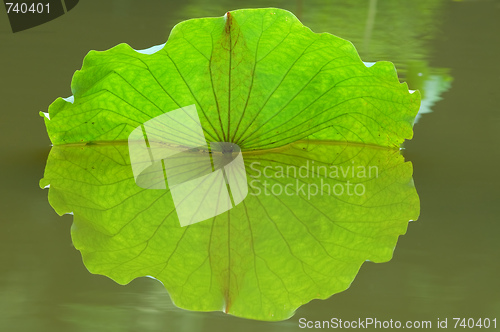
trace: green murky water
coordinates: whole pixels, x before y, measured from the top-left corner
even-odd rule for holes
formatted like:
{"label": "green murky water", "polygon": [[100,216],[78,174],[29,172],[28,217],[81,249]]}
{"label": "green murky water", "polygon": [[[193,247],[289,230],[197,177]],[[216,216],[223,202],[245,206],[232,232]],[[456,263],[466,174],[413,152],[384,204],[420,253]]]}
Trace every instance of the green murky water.
{"label": "green murky water", "polygon": [[[497,130],[500,126],[498,87],[500,70],[497,58],[500,48],[500,4],[495,1],[418,1],[413,2],[371,1],[254,1],[236,5],[229,1],[210,2],[192,0],[179,3],[121,1],[102,3],[95,1],[82,2],[69,13],[51,22],[13,35],[3,14],[0,23],[0,43],[2,107],[0,118],[2,139],[0,166],[3,183],[0,198],[0,329],[8,331],[226,331],[282,331],[299,330],[299,319],[316,320],[374,318],[381,320],[431,320],[458,317],[500,319],[500,301],[498,284],[500,247],[498,243],[499,183],[498,167],[500,152]],[[423,95],[422,113],[414,129],[414,139],[405,144],[404,157],[413,163],[413,177],[421,202],[419,220],[409,224],[406,235],[400,237],[392,261],[381,264],[365,263],[350,288],[325,300],[315,300],[299,308],[291,320],[269,323],[236,318],[220,313],[191,312],[174,307],[161,283],[142,277],[123,287],[106,277],[90,274],[82,263],[80,254],[72,245],[70,234],[72,215],[59,217],[47,202],[47,191],[39,188],[50,146],[39,111],[44,111],[55,98],[70,96],[70,78],[90,49],[104,50],[124,41],[138,50],[163,43],[176,22],[195,17],[218,16],[233,8],[280,6],[292,11],[315,32],[327,31],[352,41],[364,61],[388,60],[394,62],[402,80],[407,81],[411,89],[420,89]]]}

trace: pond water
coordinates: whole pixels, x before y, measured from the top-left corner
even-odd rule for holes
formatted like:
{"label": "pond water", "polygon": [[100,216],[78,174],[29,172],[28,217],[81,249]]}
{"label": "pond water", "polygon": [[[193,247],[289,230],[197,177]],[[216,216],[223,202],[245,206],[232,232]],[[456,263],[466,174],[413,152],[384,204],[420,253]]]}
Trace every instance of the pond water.
{"label": "pond water", "polygon": [[92,0],[79,3],[72,11],[53,21],[13,35],[4,14],[0,23],[2,112],[0,116],[2,139],[0,166],[3,183],[0,196],[0,329],[7,331],[286,331],[301,330],[300,320],[361,319],[431,321],[435,328],[438,320],[448,319],[448,327],[453,326],[453,317],[497,319],[500,324],[500,285],[499,198],[500,126],[499,99],[500,67],[497,57],[500,50],[500,3],[496,1],[415,1],[411,2],[369,1],[268,1],[240,2],[238,8],[275,6],[290,10],[315,32],[329,32],[353,42],[365,62],[388,60],[395,64],[401,80],[422,92],[423,100],[413,139],[404,144],[403,157],[413,163],[413,178],[420,200],[420,215],[417,221],[410,222],[406,234],[399,238],[392,260],[386,263],[364,263],[349,289],[324,300],[314,300],[300,307],[290,319],[272,323],[233,317],[220,312],[199,312],[180,309],[173,304],[162,284],[152,278],[139,278],[124,287],[104,276],[91,274],[82,262],[80,252],[73,247],[70,232],[73,215],[58,216],[47,201],[48,191],[39,188],[51,146],[42,119],[38,114],[57,98],[71,96],[70,81],[89,49],[104,50],[124,42],[139,50],[163,43],[176,23],[194,17],[220,16],[228,10],[237,9],[232,1],[143,2],[127,0],[101,2]]}

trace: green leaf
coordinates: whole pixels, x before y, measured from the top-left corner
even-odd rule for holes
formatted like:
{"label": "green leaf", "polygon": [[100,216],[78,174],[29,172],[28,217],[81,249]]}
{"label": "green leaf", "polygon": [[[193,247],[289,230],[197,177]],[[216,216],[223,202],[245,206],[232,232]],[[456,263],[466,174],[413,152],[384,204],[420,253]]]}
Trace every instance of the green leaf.
{"label": "green leaf", "polygon": [[[81,146],[54,146],[50,153],[41,187],[49,186],[49,202],[59,214],[74,212],[72,237],[75,247],[81,251],[85,265],[90,272],[105,275],[123,285],[140,276],[152,276],[162,282],[176,305],[186,309],[204,311],[222,310],[236,316],[264,320],[282,320],[290,317],[299,306],[316,298],[324,299],[349,287],[364,261],[383,262],[390,260],[399,235],[404,234],[409,220],[415,220],[419,213],[419,200],[412,181],[412,164],[404,161],[398,150],[358,145],[308,141],[300,141],[278,149],[243,153],[250,192],[243,202],[232,209],[209,220],[181,228],[168,190],[147,190],[135,185],[127,144],[101,144]],[[275,194],[288,185],[293,195]],[[280,167],[290,171],[280,176]],[[353,194],[354,186],[358,186],[358,194]],[[337,189],[329,194],[326,187]],[[266,195],[264,180],[270,191]],[[351,182],[351,195],[346,191]],[[322,189],[314,194],[314,186]]]}
{"label": "green leaf", "polygon": [[107,141],[125,141],[133,129],[155,116],[192,104],[196,104],[207,140],[233,142],[239,145],[243,151],[278,147],[308,137],[330,140],[398,147],[404,140],[412,138],[412,125],[420,103],[419,92],[409,93],[407,85],[399,83],[394,66],[388,62],[379,62],[369,68],[364,65],[350,42],[327,33],[316,34],[301,24],[292,13],[278,9],[247,9],[228,12],[224,17],[196,19],[183,22],[174,27],[165,46],[153,54],[140,53],[124,43],[104,52],[92,51],[86,56],[81,70],[76,72],[72,80],[73,103],[59,98],[49,108],[49,117],[44,120],[53,145]]}
{"label": "green leaf", "polygon": [[[400,84],[392,63],[380,62],[370,67],[365,66],[350,42],[326,33],[316,34],[305,27],[289,12],[277,9],[248,9],[227,13],[224,17],[196,19],[180,23],[173,30],[166,44],[154,52],[140,52],[123,43],[105,52],[91,52],[86,56],[81,70],[75,73],[72,83],[73,99],[56,99],[50,107],[45,123],[53,145],[40,186],[50,185],[49,202],[59,214],[73,212],[72,238],[90,272],[105,275],[123,285],[140,276],[152,276],[163,282],[177,306],[200,311],[222,310],[237,316],[265,320],[281,320],[290,317],[299,306],[315,298],[326,298],[349,287],[364,260],[382,262],[390,260],[399,235],[406,231],[408,221],[419,217],[419,200],[411,179],[412,165],[405,162],[397,149],[404,140],[412,137],[412,125],[420,104],[420,93],[409,93],[406,84]],[[163,172],[145,171],[144,184],[160,178],[164,189],[145,189],[138,186],[132,170],[127,139],[137,127],[145,134],[145,122],[163,114],[195,104],[207,142],[232,142],[241,147],[249,189],[247,197],[233,208],[211,219],[184,227],[180,226],[170,191]],[[307,169],[305,178],[300,173],[282,176],[278,169]],[[289,196],[285,188],[295,188],[295,193]],[[189,163],[185,172],[196,172]],[[151,151],[145,136],[146,153]],[[325,167],[327,174],[312,165]],[[377,175],[367,173],[373,166]],[[366,170],[361,177],[358,168]]]}

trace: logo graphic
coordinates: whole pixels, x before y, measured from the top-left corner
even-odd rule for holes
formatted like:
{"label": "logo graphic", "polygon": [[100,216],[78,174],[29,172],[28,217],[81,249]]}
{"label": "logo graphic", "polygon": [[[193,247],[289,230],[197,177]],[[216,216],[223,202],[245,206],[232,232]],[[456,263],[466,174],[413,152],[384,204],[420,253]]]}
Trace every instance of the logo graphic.
{"label": "logo graphic", "polygon": [[6,10],[10,23],[13,32],[19,32],[42,24],[50,21],[66,13],[72,9],[78,4],[79,0],[44,0],[34,1],[4,0]]}
{"label": "logo graphic", "polygon": [[241,202],[248,194],[247,178],[242,154],[238,145],[226,142],[210,142],[208,147],[195,105],[190,105],[158,116],[137,127],[129,136],[128,140],[131,165],[136,185],[146,189],[164,189],[169,188],[181,226],[185,226],[208,219],[227,211]]}

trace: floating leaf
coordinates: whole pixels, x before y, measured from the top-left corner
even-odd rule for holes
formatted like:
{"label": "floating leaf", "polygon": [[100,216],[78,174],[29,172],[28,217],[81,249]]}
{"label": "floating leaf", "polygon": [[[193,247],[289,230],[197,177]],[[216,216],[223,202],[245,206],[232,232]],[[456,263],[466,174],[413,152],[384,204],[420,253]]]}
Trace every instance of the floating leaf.
{"label": "floating leaf", "polygon": [[72,82],[73,102],[59,98],[49,107],[49,119],[45,120],[50,139],[54,145],[71,143],[126,140],[133,129],[150,119],[169,111],[192,104],[196,104],[207,139],[236,143],[244,150],[273,148],[287,144],[314,134],[314,138],[398,147],[404,140],[412,138],[412,124],[419,107],[420,97],[419,92],[409,93],[406,83],[399,83],[394,66],[388,62],[378,62],[369,67],[364,66],[351,42],[327,33],[316,34],[301,24],[292,13],[278,9],[246,9],[227,13],[224,17],[187,20],[175,26],[166,44],[152,55],[136,51],[124,43],[104,52],[92,51],[86,56],[81,70],[76,72]]}
{"label": "floating leaf", "polygon": [[[40,186],[50,185],[49,202],[59,214],[74,212],[72,238],[90,272],[105,275],[123,285],[140,276],[152,276],[163,282],[177,306],[200,311],[222,310],[237,316],[266,320],[281,320],[290,317],[299,306],[315,298],[325,298],[348,288],[364,261],[384,262],[390,259],[399,235],[406,231],[408,220],[417,219],[419,212],[418,196],[413,185],[411,163],[405,163],[398,149],[403,141],[412,137],[412,125],[420,103],[419,92],[410,93],[406,85],[399,83],[393,64],[381,61],[369,67],[364,65],[350,42],[326,33],[316,34],[305,27],[289,12],[277,9],[250,9],[228,12],[224,17],[189,20],[176,25],[166,44],[147,52],[134,50],[124,43],[104,52],[90,52],[72,82],[73,98],[57,99],[50,107],[45,123],[53,145]],[[207,142],[229,142],[241,147],[248,184],[248,195],[235,207],[208,220],[184,227],[180,227],[168,182],[159,171],[145,174],[140,180],[148,184],[159,179],[166,183],[154,190],[139,187],[132,170],[127,139],[133,131],[152,119],[188,105],[195,105]],[[303,177],[300,173],[282,175],[280,169],[306,170]]]}

